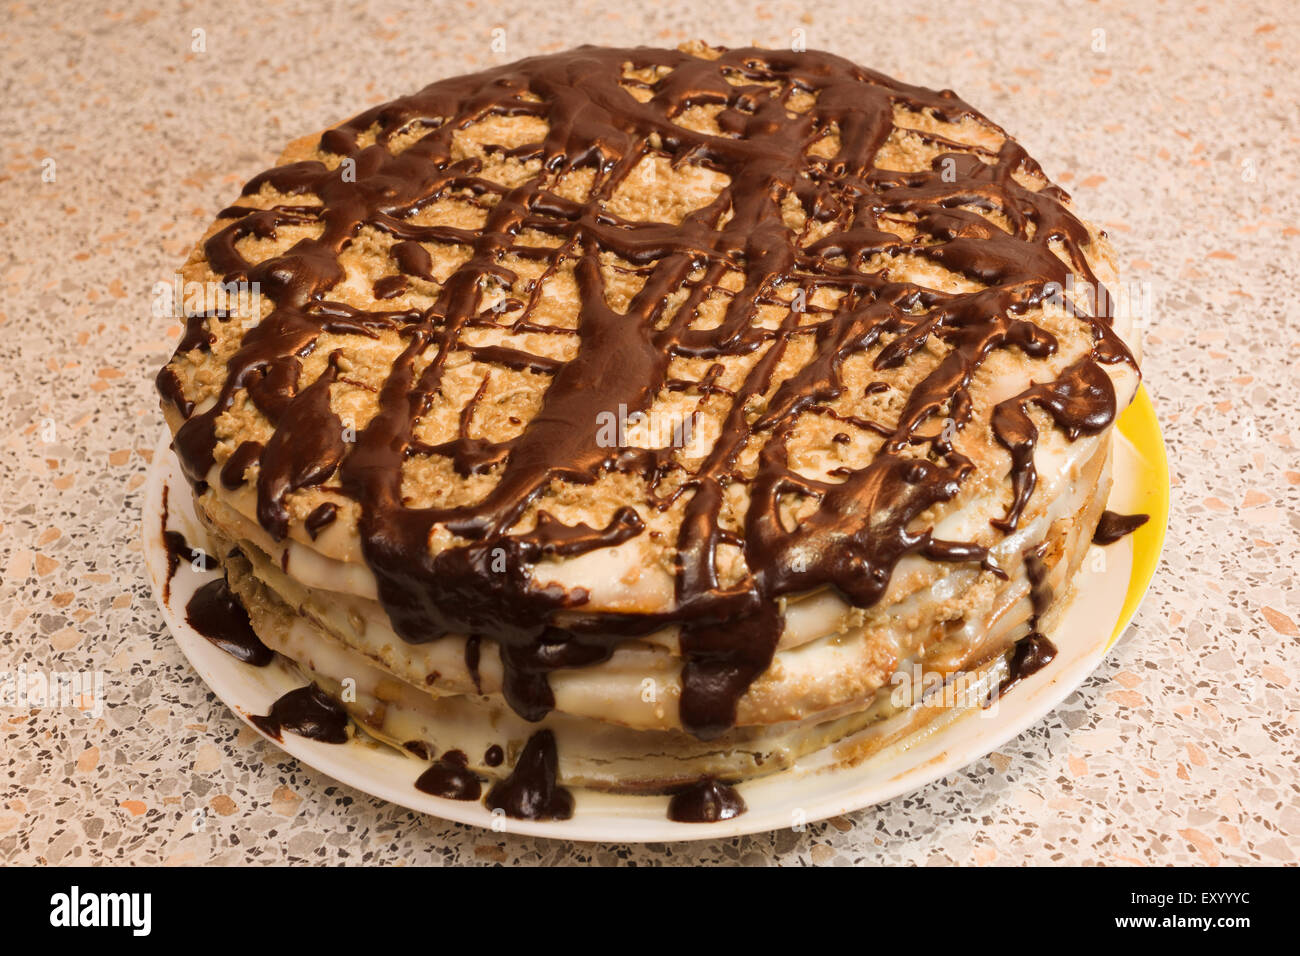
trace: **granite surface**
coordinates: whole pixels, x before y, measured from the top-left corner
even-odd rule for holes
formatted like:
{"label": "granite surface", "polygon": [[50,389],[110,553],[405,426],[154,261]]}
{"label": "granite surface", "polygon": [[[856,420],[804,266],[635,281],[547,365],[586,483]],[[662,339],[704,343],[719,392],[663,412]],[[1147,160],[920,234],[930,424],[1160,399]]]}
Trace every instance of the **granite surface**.
{"label": "granite surface", "polygon": [[[0,672],[100,672],[106,681],[103,712],[7,706],[0,713],[0,861],[12,863],[728,863],[966,863],[1209,864],[1293,862],[1300,847],[1297,699],[1300,590],[1296,589],[1300,330],[1300,181],[1296,119],[1300,8],[1286,0],[1203,4],[876,2],[543,3],[349,3],[316,13],[314,3],[9,4],[0,24],[0,223]],[[729,45],[807,41],[917,84],[951,87],[1013,132],[1114,240],[1129,278],[1148,284],[1154,300],[1144,368],[1170,447],[1174,501],[1164,561],[1136,620],[1100,668],[1050,718],[960,773],[880,806],[794,832],[669,846],[582,845],[480,832],[389,806],[299,764],[245,727],[198,679],[166,632],[143,570],[139,535],[144,481],[161,423],[150,379],[180,333],[175,320],[153,316],[153,285],[169,280],[208,220],[291,139],[443,75],[582,43],[671,45],[694,36]]]}

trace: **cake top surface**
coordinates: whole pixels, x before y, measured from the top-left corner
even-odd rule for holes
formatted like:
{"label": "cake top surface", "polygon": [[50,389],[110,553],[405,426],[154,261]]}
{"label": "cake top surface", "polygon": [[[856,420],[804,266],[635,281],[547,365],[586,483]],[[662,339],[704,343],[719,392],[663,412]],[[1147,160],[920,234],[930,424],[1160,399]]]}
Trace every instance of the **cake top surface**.
{"label": "cake top surface", "polygon": [[[583,48],[438,82],[295,145],[221,214],[186,266],[185,279],[256,289],[248,304],[192,313],[181,346],[157,380],[187,475],[233,498],[243,489],[265,531],[368,566],[397,633],[415,642],[450,633],[488,636],[500,643],[517,709],[545,704],[547,669],[601,661],[617,643],[664,626],[681,626],[683,725],[704,737],[730,725],[736,700],[772,658],[785,601],[832,587],[855,607],[878,602],[902,557],[996,568],[988,549],[1016,526],[1033,495],[1035,443],[1102,433],[1117,414],[1116,368],[1134,364],[1100,297],[1065,292],[1113,276],[1105,246],[1012,138],[953,94],[910,87],[826,53],[692,48],[680,50]],[[931,532],[943,517],[975,502],[988,511],[978,535],[949,542]]]}

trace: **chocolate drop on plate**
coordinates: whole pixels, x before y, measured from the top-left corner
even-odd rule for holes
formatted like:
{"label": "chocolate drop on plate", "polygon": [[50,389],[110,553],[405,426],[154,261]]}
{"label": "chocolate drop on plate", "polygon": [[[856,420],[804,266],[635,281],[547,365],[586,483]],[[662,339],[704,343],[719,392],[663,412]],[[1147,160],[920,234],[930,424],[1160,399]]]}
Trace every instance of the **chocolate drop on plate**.
{"label": "chocolate drop on plate", "polygon": [[495,783],[484,799],[485,805],[491,810],[500,809],[508,816],[517,819],[538,820],[569,819],[573,813],[573,798],[568,790],[558,785],[556,780],[558,763],[554,735],[550,730],[543,730],[536,733],[529,739],[512,772],[506,779]]}
{"label": "chocolate drop on plate", "polygon": [[348,741],[347,730],[349,719],[345,708],[313,683],[289,692],[277,699],[266,716],[250,716],[250,721],[274,740],[282,740],[281,732],[286,730],[299,736],[328,743],[342,744]]}
{"label": "chocolate drop on plate", "polygon": [[274,652],[264,645],[253,630],[246,610],[229,587],[225,576],[206,583],[196,590],[186,606],[186,621],[206,639],[241,662],[260,667],[268,665],[274,658]]}

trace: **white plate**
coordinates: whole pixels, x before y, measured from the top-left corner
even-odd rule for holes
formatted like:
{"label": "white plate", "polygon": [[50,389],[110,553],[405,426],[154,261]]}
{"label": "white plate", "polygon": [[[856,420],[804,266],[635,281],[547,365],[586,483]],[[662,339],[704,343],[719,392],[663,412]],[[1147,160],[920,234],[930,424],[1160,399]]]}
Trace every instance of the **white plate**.
{"label": "white plate", "polygon": [[[921,787],[989,753],[1039,721],[1071,693],[1102,660],[1116,627],[1129,583],[1132,554],[1131,537],[1105,548],[1105,562],[1085,559],[1076,598],[1050,636],[1059,653],[1049,665],[1023,681],[989,710],[960,710],[853,766],[835,766],[828,749],[808,756],[788,770],[738,785],[749,811],[733,819],[711,824],[681,824],[666,819],[667,797],[612,795],[574,788],[575,812],[571,820],[542,822],[507,819],[476,802],[450,800],[423,794],[413,786],[426,764],[396,751],[361,739],[337,746],[286,734],[277,745],[306,764],[364,792],[422,813],[498,831],[578,841],[640,842],[721,838],[799,825],[868,807]],[[185,622],[184,608],[192,592],[217,572],[199,572],[183,562],[171,583],[169,604],[162,601],[167,558],[161,535],[164,488],[169,488],[169,529],[182,531],[189,541],[202,541],[190,494],[165,434],[156,450],[146,491],[144,533],[146,563],[163,617],[186,657],[215,694],[247,722],[249,715],[265,714],[274,700],[303,682],[281,659],[264,669],[244,665],[206,640]],[[1139,494],[1135,452],[1117,431],[1111,509],[1124,512]]]}

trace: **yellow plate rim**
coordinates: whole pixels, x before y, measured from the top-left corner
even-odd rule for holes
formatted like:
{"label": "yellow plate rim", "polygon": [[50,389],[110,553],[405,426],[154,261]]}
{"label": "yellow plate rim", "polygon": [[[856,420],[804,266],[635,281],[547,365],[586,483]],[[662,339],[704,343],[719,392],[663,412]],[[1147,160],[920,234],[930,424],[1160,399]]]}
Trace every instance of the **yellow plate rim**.
{"label": "yellow plate rim", "polygon": [[1136,452],[1138,500],[1129,506],[1149,515],[1149,520],[1131,534],[1132,563],[1127,591],[1120,614],[1106,650],[1110,650],[1130,623],[1146,593],[1159,565],[1169,521],[1171,489],[1167,452],[1154,404],[1146,387],[1143,383],[1138,389],[1132,402],[1119,417],[1116,426]]}

